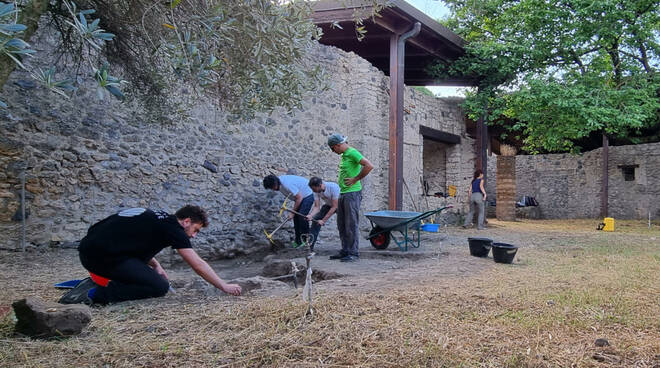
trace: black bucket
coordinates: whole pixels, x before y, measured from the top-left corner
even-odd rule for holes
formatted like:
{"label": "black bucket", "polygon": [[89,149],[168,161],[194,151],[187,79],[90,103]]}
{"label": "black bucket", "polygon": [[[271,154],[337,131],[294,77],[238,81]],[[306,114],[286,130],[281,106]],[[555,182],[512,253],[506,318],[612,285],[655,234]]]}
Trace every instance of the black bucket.
{"label": "black bucket", "polygon": [[493,258],[495,262],[511,264],[512,263],[518,249],[519,248],[511,244],[503,243],[492,243],[493,253]]}
{"label": "black bucket", "polygon": [[472,237],[468,238],[470,253],[472,256],[481,257],[487,257],[491,247],[493,240],[488,238]]}

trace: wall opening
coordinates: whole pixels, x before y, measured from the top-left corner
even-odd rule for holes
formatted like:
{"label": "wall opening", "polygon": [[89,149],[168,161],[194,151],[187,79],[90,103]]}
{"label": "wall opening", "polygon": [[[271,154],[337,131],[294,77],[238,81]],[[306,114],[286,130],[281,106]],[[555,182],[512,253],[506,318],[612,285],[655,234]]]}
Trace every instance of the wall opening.
{"label": "wall opening", "polygon": [[620,165],[619,168],[621,169],[624,180],[625,181],[635,181],[635,168],[639,166],[637,165]]}
{"label": "wall opening", "polygon": [[445,143],[438,142],[424,138],[423,141],[423,169],[424,189],[425,195],[433,195],[438,192],[446,194],[447,188],[447,152],[449,145]]}
{"label": "wall opening", "polygon": [[448,188],[447,177],[448,168],[447,161],[451,147],[461,142],[460,136],[446,132],[420,125],[419,131],[423,139],[423,152],[422,156],[423,162],[423,189],[424,195],[434,195],[439,192],[442,195],[447,195]]}

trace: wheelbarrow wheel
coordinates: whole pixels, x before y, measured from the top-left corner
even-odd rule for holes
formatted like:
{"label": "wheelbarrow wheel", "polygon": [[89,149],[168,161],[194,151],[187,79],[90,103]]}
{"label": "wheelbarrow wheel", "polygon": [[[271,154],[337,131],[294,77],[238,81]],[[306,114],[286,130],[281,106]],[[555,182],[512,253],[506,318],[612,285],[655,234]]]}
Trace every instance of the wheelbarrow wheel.
{"label": "wheelbarrow wheel", "polygon": [[[387,248],[390,242],[390,231],[383,231],[383,229],[377,226],[371,230],[370,235],[370,242],[373,247],[379,250],[383,250]],[[380,234],[373,236],[372,235],[380,232]]]}

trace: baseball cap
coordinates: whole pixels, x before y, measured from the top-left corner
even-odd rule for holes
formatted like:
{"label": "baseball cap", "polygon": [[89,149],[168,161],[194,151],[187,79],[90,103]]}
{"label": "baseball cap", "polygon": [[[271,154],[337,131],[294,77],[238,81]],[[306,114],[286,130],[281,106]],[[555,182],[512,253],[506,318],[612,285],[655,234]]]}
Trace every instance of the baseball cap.
{"label": "baseball cap", "polygon": [[328,137],[328,142],[327,140],[328,146],[330,146],[331,147],[338,144],[344,143],[347,141],[347,137],[340,135],[342,134],[334,133]]}

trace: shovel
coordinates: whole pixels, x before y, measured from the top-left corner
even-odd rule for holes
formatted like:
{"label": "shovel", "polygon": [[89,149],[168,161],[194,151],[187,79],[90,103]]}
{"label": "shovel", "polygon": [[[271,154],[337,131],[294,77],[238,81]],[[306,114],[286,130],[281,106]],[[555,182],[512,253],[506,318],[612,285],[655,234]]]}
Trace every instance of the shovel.
{"label": "shovel", "polygon": [[274,229],[270,234],[264,229],[264,232],[269,241],[274,245],[276,245],[272,238],[273,234],[280,229],[283,225],[289,221],[289,220],[287,217],[283,222]]}

